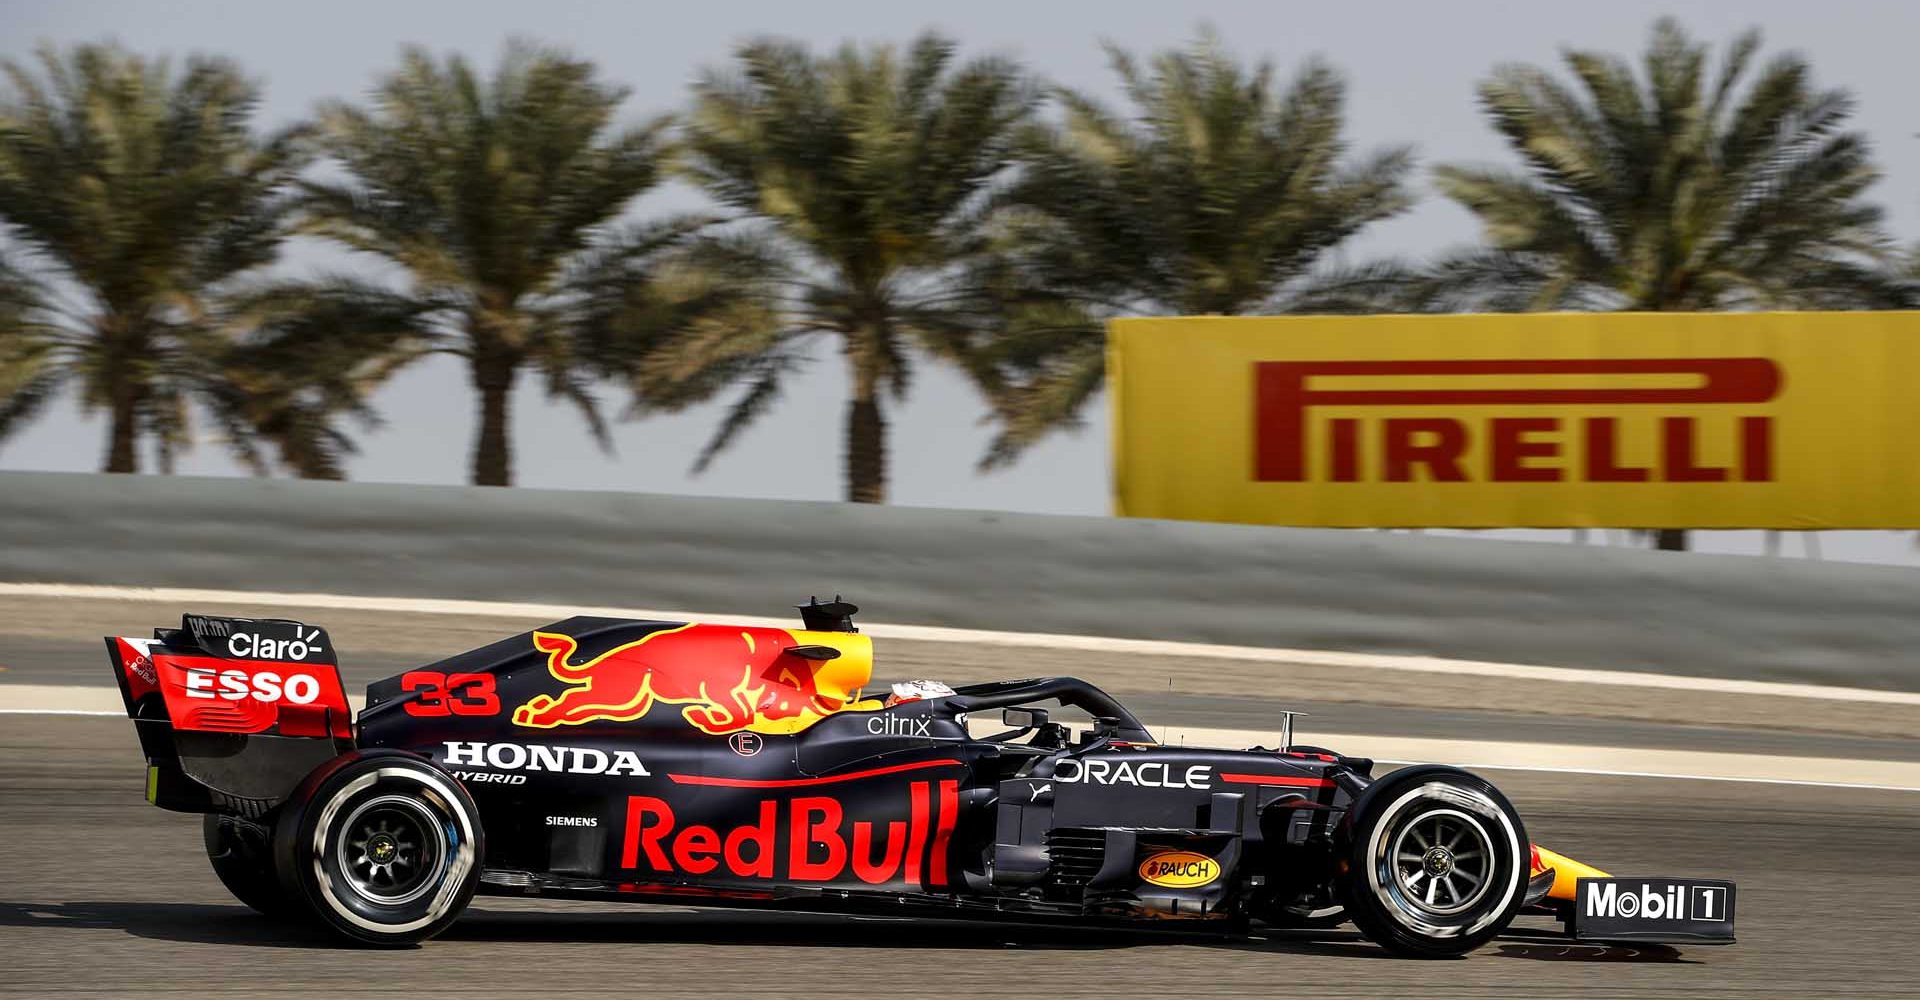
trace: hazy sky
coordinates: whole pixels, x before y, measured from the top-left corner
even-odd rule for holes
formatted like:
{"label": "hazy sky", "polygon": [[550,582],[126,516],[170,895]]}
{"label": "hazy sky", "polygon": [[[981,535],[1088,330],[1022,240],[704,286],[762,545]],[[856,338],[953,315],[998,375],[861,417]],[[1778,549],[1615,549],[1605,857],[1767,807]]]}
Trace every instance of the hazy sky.
{"label": "hazy sky", "polygon": [[[1308,55],[1321,54],[1345,72],[1350,82],[1350,135],[1356,147],[1411,142],[1424,165],[1455,160],[1505,161],[1504,150],[1473,108],[1474,82],[1503,60],[1553,64],[1565,44],[1637,55],[1656,16],[1675,13],[1694,35],[1720,43],[1749,25],[1765,30],[1768,54],[1789,47],[1809,55],[1820,84],[1846,86],[1859,98],[1857,125],[1872,138],[1885,178],[1876,191],[1900,240],[1920,240],[1920,79],[1914,68],[1920,2],[1749,0],[1745,2],[1383,2],[1342,4],[1293,2],[1081,3],[988,0],[935,4],[857,2],[652,4],[637,2],[337,0],[327,2],[0,0],[0,57],[21,58],[43,39],[61,43],[112,38],[146,52],[212,51],[233,57],[266,82],[265,123],[302,117],[323,97],[361,97],[407,42],[491,62],[508,36],[522,35],[573,49],[633,89],[627,111],[635,118],[675,108],[698,67],[723,61],[737,40],[776,33],[825,47],[844,39],[901,40],[932,26],[956,37],[967,51],[1015,54],[1057,82],[1116,98],[1099,39],[1142,50],[1182,43],[1210,22],[1242,56],[1272,58],[1287,73]],[[515,472],[518,485],[837,500],[844,380],[840,357],[825,345],[779,407],[702,477],[687,472],[720,407],[618,425],[613,457],[597,451],[576,414],[524,382],[517,404]],[[1104,409],[1090,409],[1086,429],[1051,440],[1010,470],[977,476],[972,468],[988,436],[978,398],[959,379],[922,365],[911,402],[892,413],[892,497],[897,503],[1074,513],[1107,511],[1107,439]],[[393,379],[377,400],[388,426],[360,437],[363,453],[349,464],[353,479],[442,483],[465,481],[475,405],[459,365],[438,359]],[[0,448],[0,469],[97,469],[104,449],[105,423],[64,402]],[[1422,171],[1420,206],[1363,234],[1349,253],[1418,255],[1477,237],[1468,213],[1433,196]],[[1827,557],[1915,561],[1914,545],[1903,535],[1834,532],[1824,540]],[[207,442],[181,462],[182,473],[238,474],[216,443]],[[1727,533],[1706,547],[1757,552],[1752,533]],[[641,208],[686,206],[690,195],[673,191],[650,198]],[[317,258],[303,250],[291,259],[295,269]]]}

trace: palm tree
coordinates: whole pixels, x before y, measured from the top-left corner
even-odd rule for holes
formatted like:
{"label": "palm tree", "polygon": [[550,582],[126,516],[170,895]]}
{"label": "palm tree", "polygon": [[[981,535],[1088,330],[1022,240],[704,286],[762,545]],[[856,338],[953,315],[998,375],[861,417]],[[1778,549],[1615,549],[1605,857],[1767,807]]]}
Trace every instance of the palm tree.
{"label": "palm tree", "polygon": [[[472,481],[482,486],[511,483],[511,395],[523,370],[537,371],[550,395],[576,404],[603,448],[608,438],[590,383],[623,370],[622,360],[635,346],[624,303],[643,294],[650,264],[694,224],[690,219],[622,226],[619,220],[633,200],[661,179],[666,118],[616,130],[611,123],[627,91],[598,79],[592,63],[516,42],[485,81],[458,55],[440,64],[419,48],[406,50],[400,68],[380,81],[369,107],[330,102],[317,120],[323,148],[343,169],[343,179],[305,184],[306,229],[397,266],[405,275],[402,289],[346,276],[259,290],[253,301],[256,321],[271,329],[347,337],[384,356],[384,363],[361,371],[370,379],[428,353],[447,353],[465,359],[479,400],[478,436],[473,450]],[[350,407],[358,388],[345,382],[334,386],[337,402]],[[369,355],[343,344],[343,354],[365,362]]]}
{"label": "palm tree", "polygon": [[59,331],[47,323],[42,288],[31,276],[22,272],[8,260],[0,256],[0,442],[32,416],[55,395],[64,374],[55,362]]}
{"label": "palm tree", "polygon": [[[1435,170],[1439,189],[1479,217],[1489,247],[1446,258],[1436,270],[1447,305],[1484,309],[1593,309],[1670,310],[1841,308],[1880,304],[1896,294],[1878,260],[1886,249],[1880,209],[1860,197],[1877,178],[1864,136],[1844,129],[1854,105],[1846,91],[1815,89],[1807,62],[1793,54],[1775,57],[1743,88],[1761,43],[1756,30],[1739,36],[1710,74],[1707,47],[1693,42],[1673,19],[1657,21],[1638,76],[1626,60],[1572,49],[1563,54],[1572,85],[1532,65],[1503,66],[1479,87],[1479,101],[1490,121],[1525,165],[1522,171],[1450,165]],[[1659,548],[1684,548],[1684,531],[1659,531]]]}
{"label": "palm tree", "polygon": [[1109,44],[1108,56],[1132,106],[1130,114],[1116,113],[1082,92],[1057,90],[1064,114],[1058,126],[1036,126],[1025,136],[1023,177],[1006,199],[997,233],[1004,251],[993,277],[1016,308],[1010,331],[995,342],[1003,429],[987,464],[1009,460],[1055,427],[1068,426],[1104,382],[1104,318],[1117,315],[1254,313],[1361,310],[1395,285],[1395,267],[1332,267],[1331,255],[1355,232],[1408,208],[1409,150],[1389,148],[1348,162],[1344,112],[1345,84],[1331,67],[1312,61],[1282,87],[1271,64],[1243,65],[1209,31],[1186,49],[1159,52],[1148,64]]}
{"label": "palm tree", "polygon": [[908,389],[914,349],[961,366],[995,324],[992,307],[965,278],[970,263],[984,251],[983,210],[1011,160],[1017,131],[1033,110],[1038,93],[1018,67],[1000,58],[981,58],[957,65],[952,42],[926,34],[905,49],[848,46],[819,57],[799,45],[775,40],[754,41],[737,50],[738,72],[710,70],[698,80],[685,138],[688,175],[716,201],[738,214],[724,235],[705,242],[697,255],[709,269],[759,282],[766,293],[760,322],[710,325],[663,344],[642,372],[655,406],[677,405],[676,386],[707,388],[730,379],[749,383],[695,466],[701,468],[771,404],[818,334],[837,338],[852,382],[845,437],[846,498],[855,502],[883,503],[887,492],[885,394],[901,400]]}
{"label": "palm tree", "polygon": [[1578,83],[1572,87],[1535,66],[1504,66],[1479,86],[1480,103],[1495,128],[1526,164],[1523,172],[1450,165],[1435,170],[1440,190],[1479,216],[1490,248],[1448,260],[1452,286],[1490,308],[1591,308],[1650,310],[1840,307],[1875,304],[1885,289],[1877,264],[1887,248],[1879,208],[1860,199],[1878,176],[1862,134],[1843,130],[1854,106],[1846,91],[1815,89],[1806,61],[1792,54],[1776,57],[1742,90],[1761,43],[1757,30],[1737,37],[1710,78],[1707,46],[1693,43],[1673,19],[1658,20],[1638,78],[1625,60],[1572,49],[1562,57]]}
{"label": "palm tree", "polygon": [[[297,129],[259,138],[250,129],[260,90],[226,60],[194,56],[177,76],[164,60],[149,60],[111,45],[80,45],[64,55],[42,48],[38,74],[14,61],[3,64],[11,89],[0,101],[0,224],[40,281],[27,281],[18,266],[2,281],[14,288],[11,328],[1,330],[0,433],[24,423],[68,382],[77,382],[84,407],[107,410],[110,420],[105,472],[137,472],[141,439],[154,441],[162,471],[170,471],[176,453],[191,443],[190,403],[214,401],[232,343],[217,318],[219,294],[240,274],[272,260],[285,231],[286,187],[303,164]],[[242,458],[257,463],[252,428],[231,422],[232,411],[216,405],[213,414]],[[31,290],[71,287],[76,302]]]}

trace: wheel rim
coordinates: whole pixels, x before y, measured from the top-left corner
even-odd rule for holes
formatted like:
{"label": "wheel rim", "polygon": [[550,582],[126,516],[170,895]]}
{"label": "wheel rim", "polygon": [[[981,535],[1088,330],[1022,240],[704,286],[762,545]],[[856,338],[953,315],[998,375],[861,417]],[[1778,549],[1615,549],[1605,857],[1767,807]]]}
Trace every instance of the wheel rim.
{"label": "wheel rim", "polygon": [[1442,808],[1418,811],[1393,835],[1388,856],[1398,901],[1424,915],[1439,917],[1455,916],[1473,908],[1492,889],[1495,864],[1493,838],[1479,817],[1456,809]]}
{"label": "wheel rim", "polygon": [[357,805],[341,825],[335,861],[344,881],[352,893],[380,906],[401,906],[420,898],[438,885],[448,860],[446,836],[437,817],[423,803],[404,795],[382,795]]}

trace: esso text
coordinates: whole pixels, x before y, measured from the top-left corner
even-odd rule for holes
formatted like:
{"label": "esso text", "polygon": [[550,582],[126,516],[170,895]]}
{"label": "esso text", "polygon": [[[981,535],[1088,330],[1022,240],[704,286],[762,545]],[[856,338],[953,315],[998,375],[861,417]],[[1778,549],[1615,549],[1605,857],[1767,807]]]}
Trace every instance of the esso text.
{"label": "esso text", "polygon": [[186,696],[193,698],[239,701],[250,698],[262,702],[284,702],[299,705],[311,704],[321,696],[321,684],[317,678],[308,674],[294,673],[283,676],[275,671],[265,670],[252,673],[239,669],[188,668],[184,671]]}

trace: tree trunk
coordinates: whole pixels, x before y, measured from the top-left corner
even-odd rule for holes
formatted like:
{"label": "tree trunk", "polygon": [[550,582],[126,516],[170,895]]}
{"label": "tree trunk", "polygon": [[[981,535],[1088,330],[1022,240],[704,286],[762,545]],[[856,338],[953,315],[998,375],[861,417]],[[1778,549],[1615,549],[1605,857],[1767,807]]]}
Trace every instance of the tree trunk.
{"label": "tree trunk", "polygon": [[859,370],[862,366],[856,364],[854,393],[848,410],[846,464],[847,500],[851,502],[881,504],[886,502],[886,479],[885,422],[878,399],[877,380],[872,372]]}
{"label": "tree trunk", "polygon": [[[1661,551],[1688,551],[1687,529],[1678,528],[1660,528],[1655,531],[1655,549]],[[1653,297],[1648,301],[1641,303],[1641,308],[1650,311],[1668,311],[1667,286],[1675,281],[1675,276],[1671,268],[1663,268],[1661,277],[1654,282]]]}
{"label": "tree trunk", "polygon": [[510,414],[511,396],[517,375],[517,360],[508,355],[477,355],[473,361],[472,376],[480,398],[479,427],[473,460],[472,484],[482,486],[511,486],[511,435]]}
{"label": "tree trunk", "polygon": [[110,389],[110,433],[108,450],[103,469],[107,473],[137,473],[137,414],[139,397],[137,387],[120,378]]}

